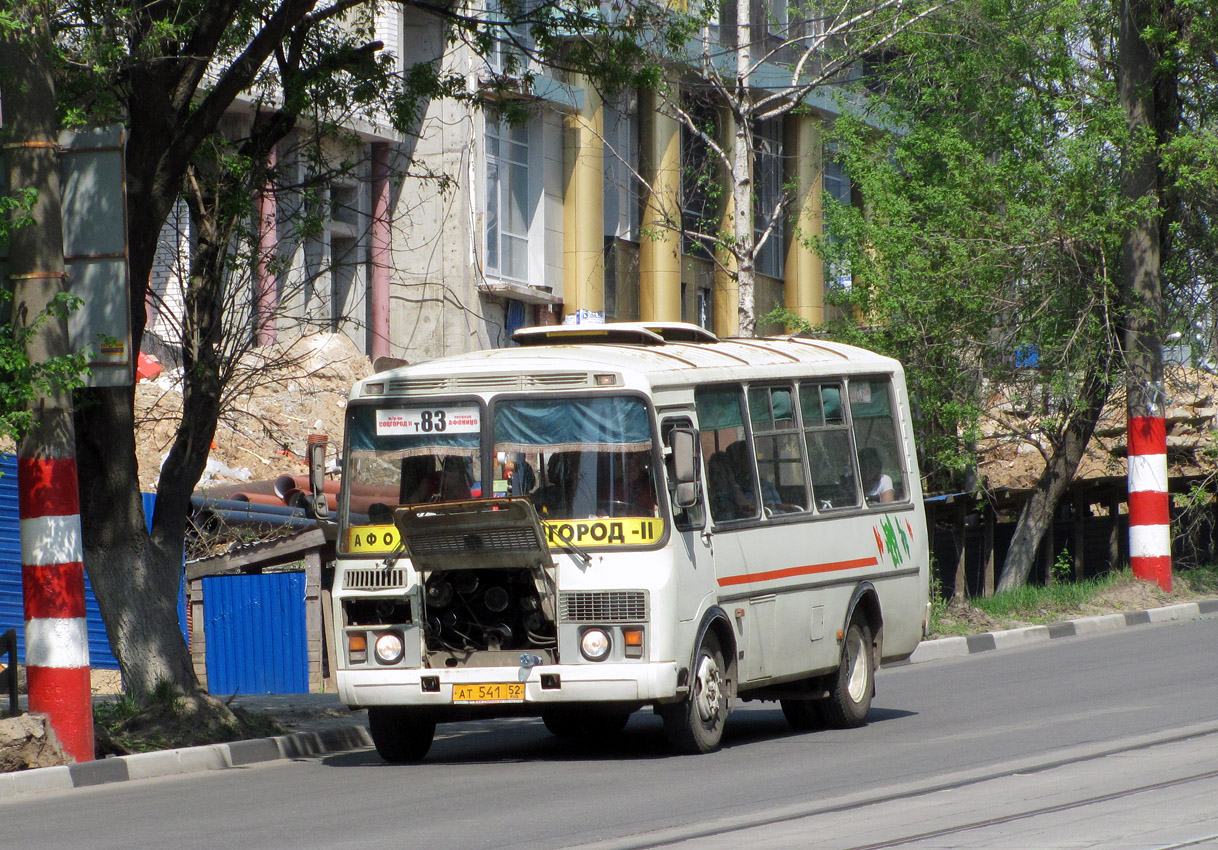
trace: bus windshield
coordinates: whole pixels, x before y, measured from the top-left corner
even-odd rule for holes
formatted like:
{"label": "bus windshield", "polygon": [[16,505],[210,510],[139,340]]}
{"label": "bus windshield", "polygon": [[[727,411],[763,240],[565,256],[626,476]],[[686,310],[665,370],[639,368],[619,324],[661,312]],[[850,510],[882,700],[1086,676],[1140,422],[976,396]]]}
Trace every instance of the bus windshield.
{"label": "bus windshield", "polygon": [[[650,419],[643,399],[623,396],[592,396],[579,398],[517,398],[496,401],[492,426],[484,428],[483,407],[476,401],[434,403],[392,402],[352,405],[348,417],[350,448],[345,474],[348,484],[347,522],[351,525],[392,525],[394,507],[429,502],[460,501],[489,495],[529,497],[542,519],[559,520],[598,517],[654,517],[658,515]],[[486,431],[493,437],[491,473],[484,476],[482,448]]]}
{"label": "bus windshield", "polygon": [[476,401],[422,405],[392,404],[351,406],[348,422],[350,449],[345,475],[348,481],[348,520],[352,525],[393,523],[392,507],[427,502],[468,500],[482,495],[481,444],[482,408]]}
{"label": "bus windshield", "polygon": [[494,409],[495,495],[528,496],[544,519],[576,519],[596,517],[655,517],[658,505],[652,464],[653,444],[648,411],[642,399],[622,396],[594,396],[578,398],[530,398],[498,401]]}

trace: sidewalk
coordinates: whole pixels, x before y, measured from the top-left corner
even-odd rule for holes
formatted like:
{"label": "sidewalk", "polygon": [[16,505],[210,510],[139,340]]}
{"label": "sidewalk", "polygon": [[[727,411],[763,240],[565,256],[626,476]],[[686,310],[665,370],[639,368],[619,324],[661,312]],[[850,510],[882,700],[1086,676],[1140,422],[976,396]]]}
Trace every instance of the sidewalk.
{"label": "sidewalk", "polygon": [[[291,733],[281,736],[107,758],[85,763],[0,774],[0,801],[20,795],[61,791],[123,781],[239,767],[280,759],[311,757],[370,747],[372,743],[367,727],[366,711],[349,711],[334,694],[237,696],[233,704],[272,715]],[[1101,633],[1131,626],[1198,619],[1218,615],[1218,598],[1145,610],[1077,619],[1059,623],[923,642],[909,659],[893,667],[1024,646],[1041,641]]]}

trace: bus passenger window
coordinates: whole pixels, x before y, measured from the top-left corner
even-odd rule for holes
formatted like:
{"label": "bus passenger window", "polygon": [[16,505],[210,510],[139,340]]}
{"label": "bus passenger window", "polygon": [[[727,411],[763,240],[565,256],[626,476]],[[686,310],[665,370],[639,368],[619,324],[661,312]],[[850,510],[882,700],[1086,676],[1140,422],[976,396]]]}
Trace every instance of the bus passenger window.
{"label": "bus passenger window", "polygon": [[752,387],[749,391],[749,404],[759,481],[759,489],[766,514],[770,516],[803,511],[809,507],[809,501],[804,472],[803,454],[796,422],[792,389],[788,386],[774,387]]}
{"label": "bus passenger window", "polygon": [[[851,423],[859,456],[860,466],[868,504],[889,501],[902,501],[908,498],[901,450],[889,378],[885,377],[850,378],[849,391]],[[872,481],[863,463],[878,465],[888,486],[875,490],[879,480]],[[886,490],[891,492],[887,498],[880,496]]]}
{"label": "bus passenger window", "polygon": [[695,395],[702,454],[706,459],[706,492],[713,521],[718,522],[758,517],[759,498],[753,456],[746,436],[742,388],[738,385],[719,385],[697,388]]}
{"label": "bus passenger window", "polygon": [[799,389],[805,443],[811,476],[815,506],[822,511],[859,505],[859,488],[856,476],[850,433],[841,404],[841,388],[839,384],[822,384],[802,383]]}

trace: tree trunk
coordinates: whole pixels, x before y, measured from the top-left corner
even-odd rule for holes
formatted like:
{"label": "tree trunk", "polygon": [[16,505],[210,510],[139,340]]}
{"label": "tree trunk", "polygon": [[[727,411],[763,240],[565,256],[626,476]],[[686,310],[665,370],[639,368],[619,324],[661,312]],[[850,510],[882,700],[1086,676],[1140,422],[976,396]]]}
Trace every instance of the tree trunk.
{"label": "tree trunk", "polygon": [[1082,405],[1075,408],[1043,472],[1018,517],[1014,534],[1006,554],[997,590],[1002,591],[1025,586],[1037,561],[1036,556],[1043,537],[1050,528],[1056,511],[1076,471],[1108,397],[1112,383],[1109,359],[1105,357],[1093,367],[1080,390],[1079,399]]}
{"label": "tree trunk", "polygon": [[753,135],[751,101],[751,48],[753,43],[750,0],[736,0],[736,21],[737,41],[735,54],[736,80],[731,99],[735,122],[732,144],[731,190],[733,199],[733,227],[731,252],[736,258],[738,332],[741,337],[754,337],[756,331],[755,284],[753,241]]}
{"label": "tree trunk", "polygon": [[121,665],[127,690],[138,695],[149,693],[160,681],[168,681],[190,694],[198,687],[189,653],[178,624],[177,603],[182,572],[182,539],[179,535],[176,546],[156,545],[146,529],[136,466],[132,388],[116,388],[93,393],[86,421],[77,431],[78,462],[81,484],[82,530],[86,565],[112,648]]}
{"label": "tree trunk", "polygon": [[1158,415],[1162,416],[1162,297],[1159,277],[1161,258],[1159,220],[1160,196],[1155,105],[1156,58],[1141,36],[1141,29],[1149,22],[1160,22],[1159,4],[1142,0],[1124,0],[1121,10],[1118,70],[1120,100],[1131,136],[1123,158],[1123,197],[1129,204],[1139,204],[1142,211],[1124,235],[1121,259],[1121,280],[1125,306],[1124,351],[1128,372],[1128,407],[1130,417],[1147,415],[1148,409],[1158,408]]}

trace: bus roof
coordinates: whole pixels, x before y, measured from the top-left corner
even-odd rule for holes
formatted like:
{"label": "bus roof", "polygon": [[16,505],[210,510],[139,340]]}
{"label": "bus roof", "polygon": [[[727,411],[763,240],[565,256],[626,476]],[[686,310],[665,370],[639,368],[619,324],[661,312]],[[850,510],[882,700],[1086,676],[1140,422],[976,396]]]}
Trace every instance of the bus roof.
{"label": "bus roof", "polygon": [[[607,323],[603,325],[531,327],[516,332],[517,347],[487,349],[422,362],[385,371],[360,381],[352,391],[352,398],[371,395],[416,395],[445,393],[587,388],[597,386],[595,376],[613,372],[656,387],[728,380],[752,380],[822,374],[857,374],[865,372],[902,372],[897,361],[861,348],[824,340],[795,336],[719,339],[697,326],[674,323]],[[384,383],[379,392],[365,386]]]}

